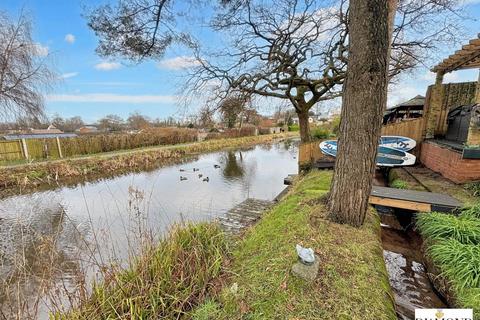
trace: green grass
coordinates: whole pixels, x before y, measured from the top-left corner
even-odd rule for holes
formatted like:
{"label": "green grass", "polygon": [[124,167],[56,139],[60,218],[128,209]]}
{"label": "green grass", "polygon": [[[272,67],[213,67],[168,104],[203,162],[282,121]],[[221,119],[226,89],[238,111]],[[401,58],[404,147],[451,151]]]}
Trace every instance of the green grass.
{"label": "green grass", "polygon": [[400,179],[394,179],[390,184],[391,187],[399,189],[407,189],[408,187],[407,182]]}
{"label": "green grass", "polygon": [[430,246],[427,251],[430,256],[435,263],[441,266],[443,276],[450,280],[451,278],[455,290],[463,290],[467,288],[480,288],[480,245],[465,244],[453,238],[449,238],[435,243]]}
{"label": "green grass", "polygon": [[417,217],[417,227],[425,240],[426,246],[426,253],[430,258],[433,263],[440,271],[440,276],[448,281],[451,287],[450,290],[453,294],[454,298],[454,302],[457,307],[470,308],[474,309],[475,318],[480,318],[480,207],[479,203],[472,206],[462,208],[457,216],[436,212],[419,214]]}
{"label": "green grass", "polygon": [[140,256],[128,269],[113,271],[107,281],[94,285],[92,295],[77,308],[63,314],[59,313],[52,315],[52,319],[72,320],[91,319],[175,319],[185,316],[206,299],[215,279],[220,275],[227,252],[227,244],[223,234],[217,226],[209,224],[201,224],[180,229],[174,229],[169,237],[155,246],[147,249]]}
{"label": "green grass", "polygon": [[462,243],[469,244],[480,244],[480,220],[468,215],[462,215],[458,216],[436,212],[430,213],[422,213],[417,216],[417,225],[424,237],[431,240],[454,239]]}
{"label": "green grass", "polygon": [[[379,219],[374,212],[370,212],[364,226],[357,228],[333,223],[326,219],[327,213],[323,203],[319,197],[327,193],[330,186],[331,172],[312,172],[298,183],[285,199],[264,215],[261,221],[249,231],[233,251],[232,277],[229,285],[239,289],[225,288],[216,301],[222,306],[218,315],[213,319],[396,319],[381,247]],[[290,271],[292,266],[297,260],[295,249],[297,243],[314,248],[320,257],[320,273],[316,281],[310,284],[293,276]]]}

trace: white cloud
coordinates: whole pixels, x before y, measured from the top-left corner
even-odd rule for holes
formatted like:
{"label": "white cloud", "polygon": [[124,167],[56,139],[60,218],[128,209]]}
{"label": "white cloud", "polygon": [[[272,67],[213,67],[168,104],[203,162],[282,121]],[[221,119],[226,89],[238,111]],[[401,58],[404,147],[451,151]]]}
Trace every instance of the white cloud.
{"label": "white cloud", "polygon": [[159,62],[157,66],[161,69],[174,70],[179,70],[188,68],[193,67],[199,65],[199,63],[194,57],[188,56],[178,56],[178,57],[167,59],[165,59]]}
{"label": "white cloud", "polygon": [[65,73],[60,76],[60,78],[65,79],[74,77],[78,75],[80,73],[76,72],[71,72],[69,73]]}
{"label": "white cloud", "polygon": [[43,44],[37,43],[35,44],[34,45],[34,50],[36,55],[40,57],[44,57],[48,56],[49,52],[49,48],[50,47],[46,46],[41,45]]}
{"label": "white cloud", "polygon": [[174,103],[177,101],[177,97],[168,95],[125,95],[106,93],[93,93],[91,94],[63,94],[51,95],[47,96],[47,100],[51,102],[66,102],[89,103],[117,103],[140,104],[151,104]]}
{"label": "white cloud", "polygon": [[67,43],[72,44],[74,43],[76,39],[74,35],[72,34],[67,34],[64,39]]}
{"label": "white cloud", "polygon": [[116,62],[102,62],[100,63],[99,63],[94,66],[96,70],[109,71],[119,69],[121,66],[121,64]]}

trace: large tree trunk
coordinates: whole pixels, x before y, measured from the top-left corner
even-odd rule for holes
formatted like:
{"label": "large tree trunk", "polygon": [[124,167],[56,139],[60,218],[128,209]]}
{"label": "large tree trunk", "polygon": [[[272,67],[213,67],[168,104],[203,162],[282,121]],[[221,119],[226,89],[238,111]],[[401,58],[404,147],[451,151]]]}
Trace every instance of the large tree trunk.
{"label": "large tree trunk", "polygon": [[311,140],[310,130],[309,117],[308,111],[300,111],[302,112],[297,112],[297,113],[299,120],[299,124],[300,132],[301,142],[305,143],[306,142],[310,142]]}
{"label": "large tree trunk", "polygon": [[363,224],[368,206],[368,201],[372,185],[372,178],[376,164],[376,156],[381,127],[382,116],[386,106],[387,88],[387,67],[389,46],[388,23],[388,0],[350,0],[349,27],[350,34],[347,76],[343,95],[338,151],[329,201],[330,216],[333,221],[359,226]]}

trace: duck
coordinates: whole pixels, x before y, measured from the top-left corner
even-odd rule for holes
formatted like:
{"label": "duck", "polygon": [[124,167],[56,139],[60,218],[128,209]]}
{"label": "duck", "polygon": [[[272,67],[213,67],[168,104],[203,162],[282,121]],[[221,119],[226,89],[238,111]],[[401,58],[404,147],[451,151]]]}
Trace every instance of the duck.
{"label": "duck", "polygon": [[202,181],[207,182],[209,182],[209,177],[207,177],[202,180]]}
{"label": "duck", "polygon": [[214,164],[214,168],[218,169],[219,167],[220,169],[220,165],[216,164]]}
{"label": "duck", "polygon": [[179,169],[180,172],[184,172],[185,170],[186,169],[181,169],[183,168]]}
{"label": "duck", "polygon": [[188,180],[187,179],[187,177],[181,176],[180,177],[180,181]]}
{"label": "duck", "polygon": [[203,176],[203,174],[198,174],[198,178],[202,178]]}
{"label": "duck", "polygon": [[195,172],[200,170],[197,168],[193,168],[194,173]]}

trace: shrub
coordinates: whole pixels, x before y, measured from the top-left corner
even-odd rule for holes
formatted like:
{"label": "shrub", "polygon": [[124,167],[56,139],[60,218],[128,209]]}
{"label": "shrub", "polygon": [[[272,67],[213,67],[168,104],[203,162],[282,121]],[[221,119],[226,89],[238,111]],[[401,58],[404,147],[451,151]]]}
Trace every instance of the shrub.
{"label": "shrub", "polygon": [[332,133],[325,127],[318,126],[320,127],[315,127],[311,132],[312,137],[316,139],[327,139],[331,137],[332,135]]}
{"label": "shrub", "polygon": [[422,213],[417,216],[417,225],[422,235],[429,240],[435,240],[454,239],[464,244],[480,244],[480,220],[467,215],[461,215],[458,217],[453,215],[436,212],[429,213]]}
{"label": "shrub", "polygon": [[295,132],[300,130],[300,128],[298,124],[295,124],[288,126],[288,131],[290,131]]}

